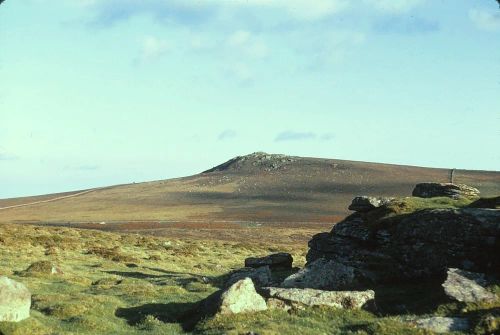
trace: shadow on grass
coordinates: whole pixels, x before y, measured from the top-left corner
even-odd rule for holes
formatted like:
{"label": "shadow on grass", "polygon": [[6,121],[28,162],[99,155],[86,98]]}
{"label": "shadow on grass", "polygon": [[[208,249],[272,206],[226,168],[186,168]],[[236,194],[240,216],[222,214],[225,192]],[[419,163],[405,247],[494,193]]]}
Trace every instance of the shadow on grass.
{"label": "shadow on grass", "polygon": [[138,279],[152,279],[163,278],[167,276],[162,275],[158,275],[145,273],[137,271],[103,271],[107,273],[120,276]]}
{"label": "shadow on grass", "polygon": [[149,304],[128,308],[118,308],[115,313],[115,316],[125,319],[129,325],[134,326],[138,325],[145,320],[146,316],[152,316],[165,323],[179,323],[185,331],[192,330],[198,321],[195,315],[196,308],[199,303],[180,303],[172,302],[174,303],[158,304]]}
{"label": "shadow on grass", "polygon": [[158,285],[164,285],[167,283],[174,283],[185,288],[188,284],[197,283],[209,284],[214,287],[223,288],[223,285],[230,274],[226,274],[218,276],[204,276],[202,275],[184,272],[177,272],[169,271],[158,268],[149,268],[145,268],[162,274],[156,274],[146,273],[139,271],[103,271],[103,272],[124,277],[147,280],[153,284]]}
{"label": "shadow on grass", "polygon": [[420,314],[426,314],[435,312],[438,306],[451,301],[445,294],[441,285],[443,281],[437,280],[436,281],[420,282],[402,284],[386,285],[373,288],[375,292],[375,303],[377,307],[377,314],[385,315]]}

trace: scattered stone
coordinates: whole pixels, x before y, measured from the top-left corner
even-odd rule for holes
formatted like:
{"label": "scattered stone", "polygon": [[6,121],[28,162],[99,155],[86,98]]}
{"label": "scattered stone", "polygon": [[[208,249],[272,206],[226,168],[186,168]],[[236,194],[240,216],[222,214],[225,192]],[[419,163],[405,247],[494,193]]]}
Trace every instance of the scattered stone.
{"label": "scattered stone", "polygon": [[241,280],[246,278],[250,278],[253,282],[255,286],[260,287],[264,286],[269,285],[272,279],[271,274],[271,270],[270,272],[269,266],[262,266],[258,268],[243,268],[236,271],[231,274],[224,287],[228,287]]}
{"label": "scattered stone", "polygon": [[281,285],[281,287],[290,288],[302,288],[325,289],[337,290],[352,286],[355,279],[354,269],[351,267],[335,261],[320,258],[309,264],[298,272],[286,278]]}
{"label": "scattered stone", "polygon": [[[263,288],[264,295],[267,297],[283,301],[285,304],[293,306],[297,304],[309,307],[312,306],[327,306],[345,309],[358,309],[364,306],[369,302],[373,302],[375,298],[375,292],[371,290],[363,291],[327,291],[311,289],[285,288],[267,287],[269,288]],[[273,301],[274,306],[279,305]]]}
{"label": "scattered stone", "polygon": [[245,279],[238,281],[221,294],[218,311],[221,314],[233,314],[262,311],[267,309],[266,303],[263,297],[256,292],[253,282],[250,278],[245,278]]}
{"label": "scattered stone", "polygon": [[475,198],[479,198],[480,191],[477,189],[463,184],[441,183],[421,183],[416,185],[412,193],[413,196],[418,197],[424,198],[441,197],[449,197],[455,199],[462,197],[474,199]]}
{"label": "scattered stone", "polygon": [[268,266],[272,269],[276,268],[287,269],[291,269],[292,267],[293,259],[292,255],[288,253],[281,252],[262,257],[250,257],[245,259],[245,267],[250,267],[255,268],[263,266]]}
{"label": "scattered stone", "polygon": [[470,328],[467,319],[462,318],[444,317],[430,317],[432,318],[421,319],[416,321],[415,324],[418,328],[422,328],[437,333],[446,333],[456,331],[466,331]]}
{"label": "scattered stone", "polygon": [[454,268],[448,269],[446,281],[442,285],[447,296],[461,302],[470,302],[493,301],[497,299],[496,295],[481,286],[487,283],[484,274],[480,274],[466,271]]}
{"label": "scattered stone", "polygon": [[52,262],[48,261],[38,261],[33,263],[25,270],[23,272],[24,275],[58,275],[63,274],[63,272],[59,267],[54,265]]}
{"label": "scattered stone", "polygon": [[31,293],[23,284],[10,279],[4,276],[0,277],[0,321],[18,322],[29,317],[31,304]]}
{"label": "scattered stone", "polygon": [[353,199],[351,205],[347,209],[358,212],[367,212],[387,204],[391,202],[393,198],[380,197],[362,196],[358,196]]}

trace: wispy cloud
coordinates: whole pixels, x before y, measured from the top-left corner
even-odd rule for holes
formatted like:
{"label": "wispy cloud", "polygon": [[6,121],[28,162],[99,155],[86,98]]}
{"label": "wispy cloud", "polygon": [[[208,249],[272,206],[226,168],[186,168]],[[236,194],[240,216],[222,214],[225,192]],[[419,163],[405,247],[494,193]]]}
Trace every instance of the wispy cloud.
{"label": "wispy cloud", "polygon": [[234,130],[230,129],[226,129],[228,130],[225,130],[218,135],[218,140],[220,141],[229,140],[234,138],[238,135],[237,134]]}
{"label": "wispy cloud", "polygon": [[3,152],[0,152],[0,161],[9,161],[18,160],[19,158],[18,156],[11,154]]}
{"label": "wispy cloud", "polygon": [[409,34],[413,34],[430,33],[435,32],[440,30],[440,24],[436,21],[416,16],[390,16],[378,21],[374,23],[373,27],[375,31],[382,33]]}
{"label": "wispy cloud", "polygon": [[174,0],[84,0],[76,3],[85,8],[90,8],[95,11],[95,17],[91,24],[103,27],[111,25],[138,15],[148,15],[163,23],[174,23],[200,26],[208,21],[216,20],[221,18],[226,19],[238,13],[257,14],[263,10],[268,10],[292,20],[302,21],[306,22],[320,20],[333,15],[349,7],[349,0],[317,0],[313,1],[307,0],[236,0],[228,1],[212,0],[196,1]]}
{"label": "wispy cloud", "polygon": [[476,27],[481,30],[494,32],[496,31],[500,31],[500,12],[492,13],[488,11],[476,9],[469,10],[469,17]]}
{"label": "wispy cloud", "polygon": [[364,0],[364,2],[370,5],[376,9],[382,12],[389,13],[406,13],[410,11],[425,2],[425,0]]}

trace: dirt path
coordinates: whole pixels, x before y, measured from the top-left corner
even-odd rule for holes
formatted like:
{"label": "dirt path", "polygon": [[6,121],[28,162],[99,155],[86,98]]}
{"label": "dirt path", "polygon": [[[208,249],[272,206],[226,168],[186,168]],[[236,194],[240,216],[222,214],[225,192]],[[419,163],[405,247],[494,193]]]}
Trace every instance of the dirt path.
{"label": "dirt path", "polygon": [[24,207],[38,204],[52,202],[83,195],[89,193],[104,189],[110,187],[105,187],[101,188],[95,188],[69,195],[57,197],[45,200],[37,201],[29,203],[15,205],[3,207],[0,207],[0,210],[12,209],[13,208]]}

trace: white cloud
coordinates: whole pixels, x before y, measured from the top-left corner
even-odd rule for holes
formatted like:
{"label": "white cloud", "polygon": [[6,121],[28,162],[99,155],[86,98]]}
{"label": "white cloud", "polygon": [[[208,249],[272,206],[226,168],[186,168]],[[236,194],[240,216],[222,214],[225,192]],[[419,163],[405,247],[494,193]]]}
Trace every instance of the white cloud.
{"label": "white cloud", "polygon": [[264,58],[268,55],[268,48],[264,42],[259,38],[255,36],[251,33],[247,31],[239,30],[230,35],[227,41],[227,45],[232,48],[234,48],[253,58],[259,59]]}
{"label": "white cloud", "polygon": [[473,9],[469,11],[469,16],[472,21],[478,29],[488,31],[500,31],[500,14],[498,13],[494,14],[488,11],[484,10]]}
{"label": "white cloud", "polygon": [[[199,12],[208,9],[224,10],[269,8],[286,14],[290,17],[297,20],[310,21],[321,19],[339,12],[348,7],[351,1],[346,0],[247,0],[206,0],[202,1],[170,0],[128,0],[122,4],[132,11],[130,12],[149,12],[154,15],[160,11],[169,12],[173,8],[182,8],[183,11],[190,11]],[[120,1],[116,0],[76,0],[77,5],[85,7],[92,7],[106,11],[113,11],[120,5]]]}
{"label": "white cloud", "polygon": [[365,2],[379,10],[384,12],[395,13],[404,13],[409,11],[423,3],[426,0],[365,0]]}
{"label": "white cloud", "polygon": [[142,47],[141,52],[140,61],[147,61],[155,59],[163,55],[167,50],[168,52],[169,47],[168,43],[164,40],[153,36],[146,36],[142,41]]}
{"label": "white cloud", "polygon": [[348,1],[344,0],[282,0],[241,0],[234,3],[244,4],[252,6],[265,6],[281,10],[285,10],[289,15],[296,19],[308,21],[317,20],[334,14],[348,7]]}

